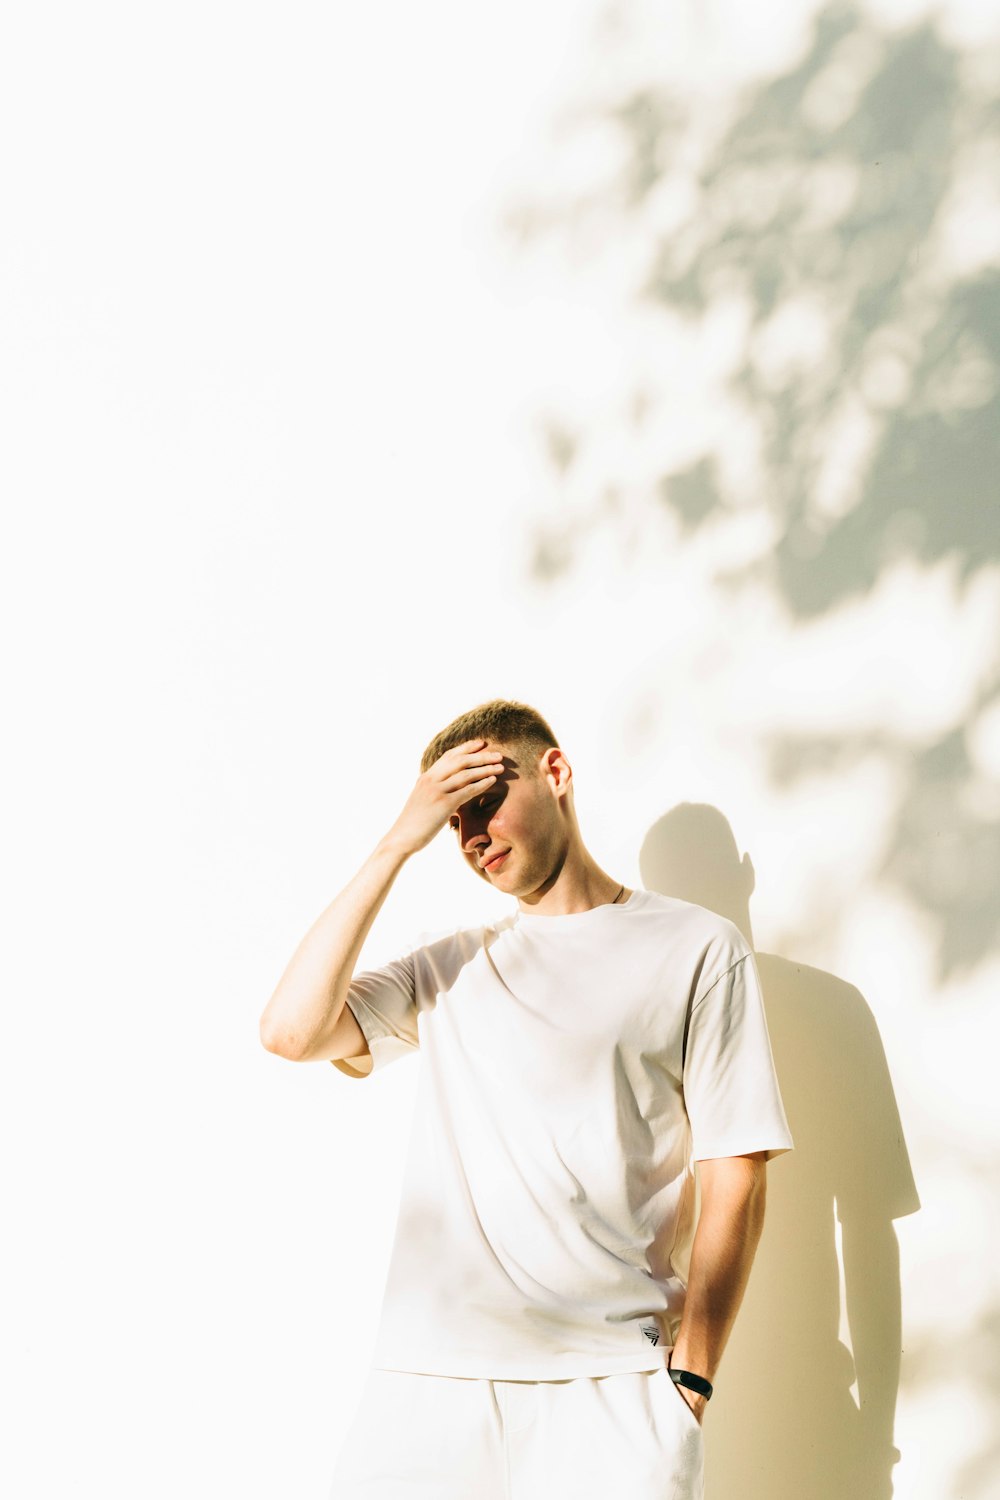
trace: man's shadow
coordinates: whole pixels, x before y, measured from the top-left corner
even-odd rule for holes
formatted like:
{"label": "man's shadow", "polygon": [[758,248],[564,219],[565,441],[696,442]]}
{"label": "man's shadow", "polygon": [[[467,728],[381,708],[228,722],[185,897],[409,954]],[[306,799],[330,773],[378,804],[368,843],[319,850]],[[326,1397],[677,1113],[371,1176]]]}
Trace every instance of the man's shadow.
{"label": "man's shadow", "polygon": [[[901,1293],[895,1221],[920,1209],[883,1046],[870,1008],[858,990],[830,974],[780,956],[756,952],[775,1064],[794,1148],[768,1165],[766,1220],[748,1286],[716,1376],[716,1389],[704,1417],[707,1495],[756,1500],[876,1500],[893,1493],[894,1425],[901,1352]],[[754,947],[749,907],[756,876],[748,853],[740,858],[730,826],[718,808],[682,803],[660,818],[645,835],[639,866],[645,888],[696,903],[731,919]],[[851,1349],[840,1340],[842,1285]]]}

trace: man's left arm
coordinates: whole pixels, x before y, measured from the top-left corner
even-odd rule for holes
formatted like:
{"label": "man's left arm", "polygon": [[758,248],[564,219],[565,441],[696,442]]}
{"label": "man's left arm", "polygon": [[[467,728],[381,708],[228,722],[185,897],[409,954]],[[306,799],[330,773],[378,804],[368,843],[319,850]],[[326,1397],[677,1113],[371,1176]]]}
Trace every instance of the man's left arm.
{"label": "man's left arm", "polygon": [[[701,1208],[691,1252],[683,1313],[670,1361],[673,1368],[688,1370],[712,1382],[742,1302],[763,1227],[766,1195],[767,1152],[763,1150],[743,1155],[700,1160]],[[679,1384],[678,1388],[701,1422],[707,1398]]]}

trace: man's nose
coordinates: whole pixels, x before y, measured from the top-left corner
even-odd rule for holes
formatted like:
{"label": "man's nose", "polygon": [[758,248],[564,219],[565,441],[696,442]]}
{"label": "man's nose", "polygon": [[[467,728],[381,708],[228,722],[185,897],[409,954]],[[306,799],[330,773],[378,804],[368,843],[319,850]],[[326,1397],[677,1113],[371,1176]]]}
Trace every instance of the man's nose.
{"label": "man's nose", "polygon": [[464,853],[474,853],[476,848],[489,843],[489,836],[481,826],[477,828],[475,823],[470,823],[467,828],[463,823],[462,841]]}

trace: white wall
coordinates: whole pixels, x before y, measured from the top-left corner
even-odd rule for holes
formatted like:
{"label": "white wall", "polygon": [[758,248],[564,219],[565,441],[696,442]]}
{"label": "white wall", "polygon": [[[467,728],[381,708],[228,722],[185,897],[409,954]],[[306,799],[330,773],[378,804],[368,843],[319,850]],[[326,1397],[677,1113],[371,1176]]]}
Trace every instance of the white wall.
{"label": "white wall", "polygon": [[[757,870],[750,914],[802,1150],[774,1164],[769,1232],[706,1424],[710,1500],[743,1468],[742,1392],[762,1404],[752,1438],[770,1496],[831,1493],[846,1473],[882,1494],[894,1421],[897,1496],[995,1496],[996,1373],[995,886],[1000,787],[996,526],[973,508],[963,547],[907,548],[958,514],[988,463],[975,414],[995,409],[995,348],[961,343],[990,323],[1000,218],[981,107],[996,81],[1000,5],[879,3],[847,20],[840,59],[817,66],[818,6],[547,4],[238,7],[221,2],[179,8],[34,6],[8,18],[0,61],[5,552],[7,1039],[4,1062],[6,1487],[21,1500],[67,1494],[321,1499],[373,1344],[418,1061],[358,1086],[327,1065],[290,1065],[260,1048],[256,1022],[297,941],[395,817],[429,738],[455,714],[493,695],[537,703],[570,753],[588,846],[616,877],[638,885],[642,839],[660,816],[686,800],[720,809]],[[730,125],[799,66],[817,67],[789,180],[816,184],[815,224],[843,258],[809,278],[787,239],[802,284],[766,319],[711,226],[736,200],[698,177]],[[818,994],[836,1045],[878,1077],[871,1129],[895,1132],[887,1170],[895,1189],[911,1170],[921,1204],[895,1208],[864,1175],[863,1142],[813,1158],[831,1132],[814,1024]],[[503,908],[440,840],[404,870],[362,955],[377,963],[422,931]],[[872,460],[892,423],[947,409],[972,468],[937,475],[900,507]],[[607,105],[645,82],[670,90],[678,126],[652,125],[654,187],[638,205],[621,194],[629,159]],[[787,1307],[777,1277],[789,1263],[835,1325],[804,1398],[804,1349],[758,1345]],[[698,316],[636,296],[653,251],[665,249],[706,272]],[[912,241],[899,308],[841,301],[869,284],[878,219]],[[875,189],[870,161],[912,88],[941,111],[942,130],[895,144]],[[859,508],[866,525],[824,571],[787,518],[800,503],[821,531]],[[696,469],[677,501],[710,501],[709,524],[689,530],[655,495],[661,478]],[[860,1418],[831,1424],[822,1389],[846,1398],[857,1363],[872,1373]],[[538,523],[569,547],[570,564],[547,579],[531,572]],[[760,159],[773,194],[788,148],[781,109]],[[955,328],[962,359],[921,363],[940,328]],[[766,249],[764,189],[752,246],[772,271],[783,245]],[[882,316],[897,342],[853,359]],[[562,471],[544,434],[555,425],[571,434]],[[867,1293],[862,1226],[881,1246]],[[789,1422],[802,1443],[783,1469],[779,1439]],[[836,1222],[837,1186],[864,1214]],[[959,293],[987,287],[964,323]],[[844,225],[863,188],[867,217]]]}

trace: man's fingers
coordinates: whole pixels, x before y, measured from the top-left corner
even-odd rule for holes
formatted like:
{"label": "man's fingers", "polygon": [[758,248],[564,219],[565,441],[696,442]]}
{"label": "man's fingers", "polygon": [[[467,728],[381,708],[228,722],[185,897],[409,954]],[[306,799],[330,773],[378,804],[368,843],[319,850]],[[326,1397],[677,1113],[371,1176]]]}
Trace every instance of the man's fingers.
{"label": "man's fingers", "polygon": [[487,744],[485,739],[480,738],[455,747],[443,753],[437,764],[447,761],[462,760],[471,754],[485,753],[482,748]]}
{"label": "man's fingers", "polygon": [[473,785],[488,769],[490,774],[488,779],[495,779],[503,769],[503,763],[486,754],[476,758],[478,763],[464,766],[441,782],[441,789],[449,793],[468,786],[471,778]]}

